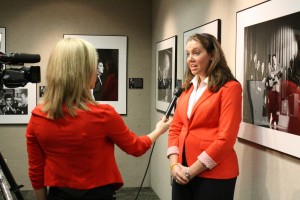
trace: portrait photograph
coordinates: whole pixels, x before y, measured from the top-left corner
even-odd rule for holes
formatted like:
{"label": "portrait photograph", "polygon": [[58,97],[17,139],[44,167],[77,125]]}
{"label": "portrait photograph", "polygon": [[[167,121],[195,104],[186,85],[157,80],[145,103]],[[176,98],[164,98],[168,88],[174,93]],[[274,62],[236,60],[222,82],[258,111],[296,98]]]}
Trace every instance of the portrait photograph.
{"label": "portrait photograph", "polygon": [[120,114],[127,114],[127,40],[128,40],[127,36],[118,36],[86,35],[64,34],[64,38],[79,38],[91,43],[95,48],[98,54],[97,77],[95,84],[95,88],[92,89],[91,92],[97,102],[101,103],[108,104],[114,107],[116,111]]}
{"label": "portrait photograph", "polygon": [[98,57],[99,58],[97,68],[97,76],[95,84],[95,86],[93,89],[93,95],[95,100],[98,101],[118,101],[118,76],[119,72],[118,59],[119,52],[118,49],[97,49]]}
{"label": "portrait photograph", "polygon": [[156,43],[156,109],[162,111],[166,111],[171,101],[173,96],[173,92],[175,88],[176,80],[176,64],[177,42],[177,36],[172,37]]}

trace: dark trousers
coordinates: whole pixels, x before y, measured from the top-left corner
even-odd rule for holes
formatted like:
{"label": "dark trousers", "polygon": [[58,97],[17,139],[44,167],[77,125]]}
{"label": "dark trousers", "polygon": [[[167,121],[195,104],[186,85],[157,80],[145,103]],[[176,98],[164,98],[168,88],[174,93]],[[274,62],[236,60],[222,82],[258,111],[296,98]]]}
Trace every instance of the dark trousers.
{"label": "dark trousers", "polygon": [[103,186],[87,190],[72,189],[68,188],[56,187],[51,187],[50,186],[48,195],[47,200],[111,200],[115,199],[114,196],[114,189],[113,185],[105,185],[107,186]]}
{"label": "dark trousers", "polygon": [[181,185],[177,183],[173,179],[172,184],[172,200],[233,200],[236,181],[237,178],[227,179],[210,179],[206,178],[194,177],[189,183],[185,185]]}

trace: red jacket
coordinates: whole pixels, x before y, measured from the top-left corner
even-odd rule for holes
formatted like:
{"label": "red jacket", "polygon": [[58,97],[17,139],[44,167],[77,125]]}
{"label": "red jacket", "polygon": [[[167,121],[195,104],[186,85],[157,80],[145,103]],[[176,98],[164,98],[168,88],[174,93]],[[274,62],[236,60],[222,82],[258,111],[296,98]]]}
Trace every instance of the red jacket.
{"label": "red jacket", "polygon": [[233,148],[236,140],[241,120],[242,113],[241,109],[242,95],[242,89],[240,84],[235,81],[230,81],[223,86],[217,93],[212,93],[207,88],[194,106],[189,121],[187,117],[188,104],[190,95],[193,90],[193,86],[187,91],[183,92],[178,101],[177,106],[169,132],[168,146],[171,148],[178,147],[179,151],[179,162],[182,162],[182,155],[184,143],[187,163],[190,167],[198,158],[197,157],[204,151],[216,164],[216,166],[210,170],[209,169],[199,174],[200,177],[211,178],[224,179],[236,177],[238,174],[238,163],[236,154]]}
{"label": "red jacket", "polygon": [[115,144],[127,153],[135,156],[139,156],[146,152],[151,146],[151,141],[149,137],[145,136],[138,137],[132,132],[128,128],[120,116],[111,106],[102,104],[100,105],[89,105],[90,111],[77,110],[77,117],[71,117],[64,107],[64,117],[59,119],[53,120],[46,117],[46,114],[41,111],[41,106],[38,106],[33,110],[31,118],[26,131],[27,143],[27,148],[29,159],[29,176],[34,189],[39,189],[45,186],[51,186],[64,187],[76,189],[88,189],[114,183],[116,189],[123,185],[123,181],[115,160],[114,153],[114,148]]}

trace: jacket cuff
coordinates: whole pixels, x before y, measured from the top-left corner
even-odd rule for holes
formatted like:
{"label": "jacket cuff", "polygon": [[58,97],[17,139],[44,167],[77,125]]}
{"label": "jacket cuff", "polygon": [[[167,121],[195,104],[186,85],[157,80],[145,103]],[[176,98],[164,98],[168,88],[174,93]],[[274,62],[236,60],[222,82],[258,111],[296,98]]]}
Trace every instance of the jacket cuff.
{"label": "jacket cuff", "polygon": [[208,168],[210,169],[214,168],[217,164],[215,163],[213,159],[210,158],[208,154],[204,151],[198,156],[198,160]]}
{"label": "jacket cuff", "polygon": [[168,148],[167,153],[167,157],[168,157],[173,154],[179,154],[179,150],[178,146],[172,146]]}

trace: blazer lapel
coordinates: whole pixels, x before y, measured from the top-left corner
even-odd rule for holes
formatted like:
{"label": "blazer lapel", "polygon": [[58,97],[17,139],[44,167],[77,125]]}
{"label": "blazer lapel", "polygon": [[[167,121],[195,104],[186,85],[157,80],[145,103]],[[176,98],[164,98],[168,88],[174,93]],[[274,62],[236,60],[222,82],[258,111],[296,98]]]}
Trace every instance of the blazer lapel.
{"label": "blazer lapel", "polygon": [[194,87],[193,88],[193,84],[189,89],[190,90],[186,91],[186,94],[181,96],[180,98],[182,98],[181,101],[182,102],[184,102],[180,105],[182,106],[181,111],[184,115],[185,116],[184,120],[184,124],[187,125],[189,121],[187,115],[188,107],[189,99]]}
{"label": "blazer lapel", "polygon": [[192,110],[192,112],[190,118],[190,122],[195,112],[200,105],[208,98],[214,93],[212,92],[211,92],[207,89],[209,88],[207,88],[195,104]]}

